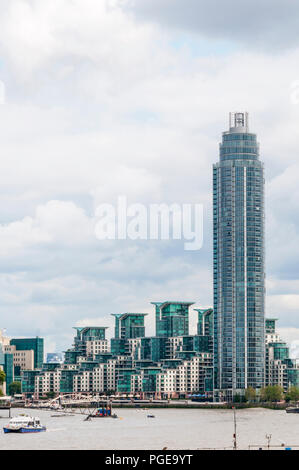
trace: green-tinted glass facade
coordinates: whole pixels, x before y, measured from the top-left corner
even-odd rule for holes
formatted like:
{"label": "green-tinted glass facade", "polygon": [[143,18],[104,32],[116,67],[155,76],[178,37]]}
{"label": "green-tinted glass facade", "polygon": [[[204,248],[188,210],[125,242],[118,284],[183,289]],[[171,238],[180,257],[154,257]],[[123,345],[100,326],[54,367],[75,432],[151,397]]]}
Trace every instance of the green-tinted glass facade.
{"label": "green-tinted glass facade", "polygon": [[198,312],[198,318],[197,331],[198,335],[213,336],[213,309],[209,308],[210,309],[193,309]]}
{"label": "green-tinted glass facade", "polygon": [[122,316],[122,314],[112,314],[113,317],[114,315],[115,321],[115,338],[119,339],[120,337],[120,319]]}
{"label": "green-tinted glass facade", "polygon": [[106,327],[74,327],[77,333],[74,339],[74,348],[76,352],[85,355],[86,353],[86,343],[89,341],[105,340]]}
{"label": "green-tinted glass facade", "polygon": [[286,378],[288,386],[288,388],[292,386],[298,387],[299,389],[299,369],[297,368],[290,368],[286,369]]}
{"label": "green-tinted glass facade", "polygon": [[118,372],[117,388],[117,392],[126,393],[130,393],[131,389],[131,383],[132,377],[136,372],[136,370],[132,368],[128,369],[123,368],[125,369],[119,369]]}
{"label": "green-tinted glass facade", "polygon": [[154,393],[156,390],[156,384],[157,374],[161,373],[161,368],[157,368],[151,367],[149,368],[143,369],[142,386],[142,391],[145,392],[149,392]]}
{"label": "green-tinted glass facade", "polygon": [[80,357],[81,353],[80,351],[68,350],[64,352],[65,356],[65,364],[72,365],[76,364],[77,362],[77,358]]}
{"label": "green-tinted glass facade", "polygon": [[151,344],[152,344],[151,339],[150,337],[146,337],[141,339],[141,349],[140,356],[141,354],[141,359],[145,360],[149,360],[152,358],[152,354],[151,353],[152,349]]}
{"label": "green-tinted glass facade", "polygon": [[265,323],[265,328],[266,334],[274,334],[276,330],[276,323],[277,319],[272,319],[266,318]]}
{"label": "green-tinted glass facade", "polygon": [[13,354],[9,354],[5,353],[4,356],[4,371],[6,375],[6,379],[7,391],[9,386],[14,380],[14,371]]}
{"label": "green-tinted glass facade", "polygon": [[60,392],[63,393],[72,393],[73,391],[73,377],[78,374],[78,371],[76,370],[63,370],[61,371],[60,388]]}
{"label": "green-tinted glass facade", "polygon": [[276,342],[274,343],[269,343],[268,347],[273,347],[274,355],[274,360],[279,360],[283,361],[289,358],[289,349],[285,342]]}
{"label": "green-tinted glass facade", "polygon": [[193,342],[194,346],[193,348],[196,352],[201,353],[208,352],[212,353],[213,351],[212,337],[210,336],[202,336],[196,335],[198,336],[194,336]]}
{"label": "green-tinted glass facade", "polygon": [[126,313],[122,314],[112,314],[115,318],[115,338],[125,340],[135,338],[141,338],[145,336],[145,332],[144,317],[148,314],[140,313]]}
{"label": "green-tinted glass facade", "polygon": [[202,390],[206,393],[209,392],[213,392],[213,367],[211,367],[205,369],[204,388],[204,390]]}
{"label": "green-tinted glass facade", "polygon": [[121,319],[121,338],[123,339],[136,338],[140,338],[145,336],[145,332],[144,319],[145,314],[125,314]]}
{"label": "green-tinted glass facade", "polygon": [[44,339],[42,338],[37,337],[35,338],[31,338],[13,339],[9,341],[11,345],[16,347],[16,350],[33,350],[34,352],[34,368],[37,369],[42,368],[42,367],[44,360]]}
{"label": "green-tinted glass facade", "polygon": [[113,358],[113,356],[112,352],[110,353],[103,353],[95,355],[95,361],[98,363],[102,364],[106,364],[108,361],[109,360]]}
{"label": "green-tinted glass facade", "polygon": [[152,302],[156,309],[156,337],[171,337],[184,336],[189,335],[189,307],[194,304],[191,302]]}
{"label": "green-tinted glass facade", "polygon": [[161,337],[151,337],[150,340],[150,359],[154,362],[158,362],[166,357],[166,352],[167,338]]}
{"label": "green-tinted glass facade", "polygon": [[111,346],[111,350],[112,354],[117,356],[122,355],[124,355],[126,352],[126,344],[125,340],[118,338],[112,338],[110,342]]}
{"label": "green-tinted glass facade", "polygon": [[21,380],[22,386],[22,393],[24,393],[27,395],[34,395],[35,391],[35,377],[41,372],[38,370],[33,370],[35,371],[28,370],[26,371],[22,371],[22,382]]}

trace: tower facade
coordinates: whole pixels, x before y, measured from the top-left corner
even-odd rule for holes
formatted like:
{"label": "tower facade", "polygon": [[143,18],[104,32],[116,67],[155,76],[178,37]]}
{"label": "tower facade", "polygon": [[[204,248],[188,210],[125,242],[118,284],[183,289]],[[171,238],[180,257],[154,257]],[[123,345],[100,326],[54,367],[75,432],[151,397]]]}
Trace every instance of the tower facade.
{"label": "tower facade", "polygon": [[248,121],[248,113],[230,113],[230,131],[224,132],[220,147],[220,161],[213,166],[213,230],[214,294],[214,388],[219,397],[229,399],[238,394],[242,394],[247,387],[258,389],[264,386],[265,360],[265,316],[264,311],[265,283],[264,254],[264,173],[263,164],[259,159],[259,146],[256,135],[249,132]]}
{"label": "tower facade", "polygon": [[191,302],[171,302],[168,301],[164,302],[152,302],[156,309],[156,337],[168,337],[185,336],[189,335],[189,307],[194,304]]}

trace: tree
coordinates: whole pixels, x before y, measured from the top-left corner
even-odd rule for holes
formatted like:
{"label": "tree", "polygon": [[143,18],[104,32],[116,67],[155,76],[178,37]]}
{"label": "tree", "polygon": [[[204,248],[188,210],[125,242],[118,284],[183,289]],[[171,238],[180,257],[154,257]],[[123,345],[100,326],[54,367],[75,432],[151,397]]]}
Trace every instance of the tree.
{"label": "tree", "polygon": [[245,398],[246,402],[250,402],[255,401],[256,397],[256,390],[252,387],[248,387],[245,391]]}
{"label": "tree", "polygon": [[48,392],[46,395],[48,399],[52,399],[56,397],[56,393],[52,391],[53,392]]}
{"label": "tree", "polygon": [[261,400],[267,402],[277,402],[283,399],[283,389],[282,387],[278,385],[273,385],[275,386],[268,386],[262,389],[261,390]]}
{"label": "tree", "polygon": [[2,384],[4,383],[6,379],[6,375],[4,371],[2,370],[0,370],[0,385],[4,385]]}
{"label": "tree", "polygon": [[295,386],[291,386],[288,391],[285,398],[286,398],[286,401],[290,401],[295,402],[299,401],[299,388]]}
{"label": "tree", "polygon": [[233,397],[233,403],[244,403],[245,401],[245,400],[244,396],[237,393],[237,395],[236,393]]}
{"label": "tree", "polygon": [[21,393],[21,382],[15,381],[10,384],[8,388],[9,389],[9,393],[11,396],[15,396],[13,395]]}
{"label": "tree", "polygon": [[241,398],[240,394],[235,394],[233,398],[233,403],[239,403],[241,402]]}

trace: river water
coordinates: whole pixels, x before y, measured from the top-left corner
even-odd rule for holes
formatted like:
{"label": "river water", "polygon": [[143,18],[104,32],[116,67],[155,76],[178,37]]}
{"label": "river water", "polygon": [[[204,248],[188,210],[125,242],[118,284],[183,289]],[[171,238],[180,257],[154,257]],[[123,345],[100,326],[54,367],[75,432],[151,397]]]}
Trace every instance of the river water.
{"label": "river water", "polygon": [[[189,450],[209,448],[231,448],[233,441],[234,423],[232,410],[194,409],[154,409],[150,410],[132,409],[114,409],[120,419],[94,419],[90,421],[84,421],[84,416],[79,414],[65,417],[51,417],[55,412],[35,410],[25,410],[28,414],[40,417],[41,423],[47,427],[47,432],[32,434],[4,434],[2,428],[9,420],[4,412],[0,412],[0,450],[9,449],[28,450],[52,449],[137,450],[143,449],[158,450],[166,447],[170,450],[185,449]],[[291,447],[299,446],[299,414],[288,414],[284,411],[261,409],[237,410],[237,440],[238,448],[245,449],[254,445],[260,447],[267,445],[266,435],[271,435],[271,446],[280,446],[284,444]],[[11,414],[15,416],[25,411],[13,409]],[[155,418],[148,418],[147,414],[154,414]]]}

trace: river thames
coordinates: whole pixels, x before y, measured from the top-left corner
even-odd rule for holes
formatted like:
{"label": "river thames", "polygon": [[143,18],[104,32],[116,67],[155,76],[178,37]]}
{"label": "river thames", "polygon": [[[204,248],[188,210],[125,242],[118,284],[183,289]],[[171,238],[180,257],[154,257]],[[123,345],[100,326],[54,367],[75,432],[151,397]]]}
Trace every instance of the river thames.
{"label": "river thames", "polygon": [[[232,410],[194,409],[153,409],[149,410],[135,409],[114,409],[120,419],[94,419],[90,421],[84,421],[84,415],[78,415],[63,417],[51,417],[56,413],[52,411],[26,410],[27,414],[40,417],[41,423],[47,427],[47,431],[43,433],[31,434],[4,434],[2,428],[9,421],[4,412],[0,412],[1,417],[0,450],[25,450],[58,449],[73,450],[77,449],[88,450],[139,450],[143,449],[160,450],[166,447],[170,450],[219,449],[232,448],[233,441],[234,423]],[[247,449],[251,446],[261,447],[267,445],[266,435],[271,435],[271,446],[285,446],[292,447],[299,446],[299,414],[288,414],[284,411],[256,408],[254,409],[237,410],[237,443],[239,449]],[[13,409],[11,416],[15,416],[25,411]],[[153,414],[156,418],[148,418],[147,414]]]}

